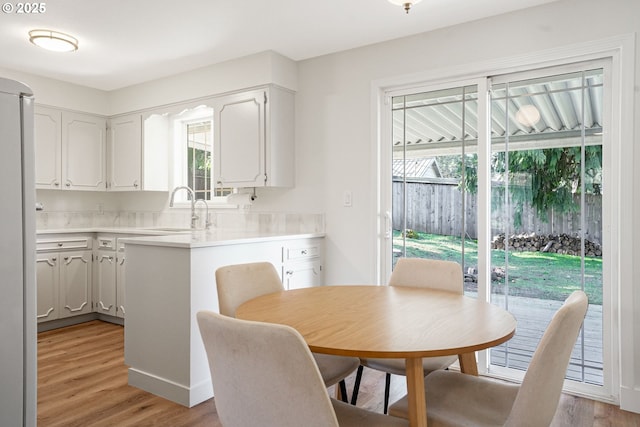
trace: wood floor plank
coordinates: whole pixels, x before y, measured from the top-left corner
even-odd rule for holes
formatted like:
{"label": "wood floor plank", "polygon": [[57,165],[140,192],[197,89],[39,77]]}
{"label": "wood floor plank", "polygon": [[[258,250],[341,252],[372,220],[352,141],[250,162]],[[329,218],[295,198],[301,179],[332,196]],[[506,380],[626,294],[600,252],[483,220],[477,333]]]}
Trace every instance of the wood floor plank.
{"label": "wood floor plank", "polygon": [[[99,321],[92,322],[40,333],[38,339],[38,427],[45,427],[221,427],[215,408],[214,399],[206,401],[192,408],[187,408],[141,390],[127,385],[127,367],[124,363],[124,327]],[[578,426],[583,427],[640,427],[640,415],[621,410],[612,405],[563,394],[552,427]],[[383,407],[384,373],[365,368],[362,379],[357,405],[381,413]],[[390,398],[391,403],[406,393],[406,382],[404,377],[392,376]],[[353,388],[354,374],[346,379],[349,393]]]}

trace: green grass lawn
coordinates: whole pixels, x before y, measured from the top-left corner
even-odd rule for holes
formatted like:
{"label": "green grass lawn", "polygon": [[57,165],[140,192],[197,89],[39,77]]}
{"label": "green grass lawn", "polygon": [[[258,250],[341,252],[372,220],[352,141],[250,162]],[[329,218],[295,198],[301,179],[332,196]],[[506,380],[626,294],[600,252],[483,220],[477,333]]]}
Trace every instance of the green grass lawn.
{"label": "green grass lawn", "polygon": [[[537,252],[508,252],[508,270],[505,275],[505,250],[491,250],[492,278],[492,292],[503,293],[507,292],[511,295],[562,301],[573,291],[582,288],[581,278],[582,274],[581,258],[576,256]],[[457,237],[436,235],[414,232],[416,237],[406,238],[406,257],[413,257],[461,261],[461,239]],[[584,258],[584,287],[591,304],[602,305],[602,258]],[[465,256],[464,269],[477,268],[477,241],[468,239],[465,242]],[[394,249],[402,250],[402,237],[400,231],[394,231]],[[474,287],[474,283],[468,282],[466,285],[468,289]]]}

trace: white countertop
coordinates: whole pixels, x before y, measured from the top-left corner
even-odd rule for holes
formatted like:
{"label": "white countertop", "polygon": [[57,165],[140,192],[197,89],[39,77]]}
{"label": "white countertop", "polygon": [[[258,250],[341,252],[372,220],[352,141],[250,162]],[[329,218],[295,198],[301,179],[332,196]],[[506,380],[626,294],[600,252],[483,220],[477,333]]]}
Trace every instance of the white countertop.
{"label": "white countertop", "polygon": [[93,233],[141,235],[128,237],[121,239],[126,245],[164,246],[168,247],[195,248],[270,241],[320,237],[324,237],[324,233],[299,233],[265,232],[238,230],[197,230],[193,231],[168,227],[141,228],[113,227],[88,227],[84,228],[37,230],[38,237],[48,234]]}

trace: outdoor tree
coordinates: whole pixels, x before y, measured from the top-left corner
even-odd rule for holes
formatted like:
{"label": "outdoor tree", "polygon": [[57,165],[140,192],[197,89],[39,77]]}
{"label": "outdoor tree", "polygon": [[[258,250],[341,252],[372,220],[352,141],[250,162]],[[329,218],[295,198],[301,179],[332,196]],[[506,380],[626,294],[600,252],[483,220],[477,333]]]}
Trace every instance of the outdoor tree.
{"label": "outdoor tree", "polygon": [[[492,181],[502,183],[509,182],[509,190],[514,211],[514,219],[516,226],[520,224],[524,205],[529,202],[542,220],[548,220],[548,214],[552,209],[561,213],[574,212],[579,206],[576,197],[582,190],[582,158],[581,146],[502,152],[495,152],[492,156]],[[460,179],[460,188],[471,193],[477,193],[477,155],[466,155],[463,163],[460,156],[443,156],[438,159],[439,165],[448,176]],[[584,153],[584,184],[585,194],[600,194],[602,176],[602,145],[585,146]],[[495,186],[493,191],[500,191],[501,186]]]}

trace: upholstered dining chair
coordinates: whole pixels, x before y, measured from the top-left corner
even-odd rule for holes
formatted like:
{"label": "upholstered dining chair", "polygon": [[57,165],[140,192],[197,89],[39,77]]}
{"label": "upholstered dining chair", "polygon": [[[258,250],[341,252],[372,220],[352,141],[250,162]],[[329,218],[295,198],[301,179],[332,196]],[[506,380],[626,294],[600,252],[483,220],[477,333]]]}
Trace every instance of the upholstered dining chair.
{"label": "upholstered dining chair", "polygon": [[214,400],[220,421],[226,427],[262,426],[266,427],[397,426],[409,426],[406,420],[368,411],[330,398],[311,352],[300,334],[289,326],[241,320],[208,311],[197,312],[197,319],[208,359],[214,391]]}
{"label": "upholstered dining chair", "polygon": [[[220,313],[234,318],[236,310],[242,303],[259,296],[284,290],[280,277],[272,264],[267,262],[259,262],[225,266],[217,269],[215,273]],[[347,399],[346,385],[344,379],[359,367],[360,360],[355,357],[337,356],[324,354],[312,353],[319,369],[326,387],[338,384],[341,397],[346,403]]]}
{"label": "upholstered dining chair", "polygon": [[[465,426],[549,427],[557,408],[569,360],[588,307],[587,295],[581,291],[574,291],[554,315],[539,343],[520,386],[451,371],[443,371],[433,372],[425,378],[425,385],[428,425],[444,427]],[[408,417],[407,396],[390,406],[389,413],[395,416]]]}
{"label": "upholstered dining chair", "polygon": [[[389,280],[389,286],[400,286],[426,288],[458,293],[463,294],[463,280],[462,267],[457,262],[417,258],[399,258]],[[406,375],[405,359],[387,359],[363,358],[357,372],[351,402],[354,406],[357,402],[358,391],[364,366],[377,370],[385,372],[384,414],[387,414],[391,374],[400,375]],[[424,376],[433,371],[446,368],[458,360],[457,356],[423,358],[423,364]]]}

